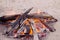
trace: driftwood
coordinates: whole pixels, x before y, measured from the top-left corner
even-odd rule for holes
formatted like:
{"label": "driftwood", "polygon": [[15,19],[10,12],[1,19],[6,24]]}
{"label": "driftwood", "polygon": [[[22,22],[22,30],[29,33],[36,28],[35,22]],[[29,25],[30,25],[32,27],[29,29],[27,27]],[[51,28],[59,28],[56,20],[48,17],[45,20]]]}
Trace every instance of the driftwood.
{"label": "driftwood", "polygon": [[[10,21],[13,22],[11,21],[17,20],[19,16],[21,16],[19,13],[18,15],[6,16],[8,17],[4,16],[0,17],[0,24],[5,23],[6,21],[6,23]],[[50,18],[51,19],[55,19],[51,22],[57,22],[57,19],[53,18],[55,17],[49,16],[41,16],[35,15],[37,16],[33,15],[28,15],[25,17],[30,18],[35,18],[46,19]],[[51,20],[50,19],[50,21],[51,21]]]}

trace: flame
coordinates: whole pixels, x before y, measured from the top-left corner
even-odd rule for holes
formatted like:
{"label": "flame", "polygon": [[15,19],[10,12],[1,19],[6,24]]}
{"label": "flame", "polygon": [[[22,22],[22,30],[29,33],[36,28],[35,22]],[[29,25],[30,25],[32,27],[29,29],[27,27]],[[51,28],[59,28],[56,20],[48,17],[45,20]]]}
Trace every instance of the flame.
{"label": "flame", "polygon": [[[36,30],[38,33],[41,32],[40,28],[42,28],[42,29],[47,27],[41,23],[40,19],[36,18],[33,18],[33,19],[35,23]],[[30,19],[27,19],[24,24],[28,25],[31,25],[29,23]],[[32,27],[30,26],[30,33],[28,34],[32,35],[33,33]],[[24,34],[24,32],[21,33]],[[28,20],[29,20],[29,21],[28,22]]]}

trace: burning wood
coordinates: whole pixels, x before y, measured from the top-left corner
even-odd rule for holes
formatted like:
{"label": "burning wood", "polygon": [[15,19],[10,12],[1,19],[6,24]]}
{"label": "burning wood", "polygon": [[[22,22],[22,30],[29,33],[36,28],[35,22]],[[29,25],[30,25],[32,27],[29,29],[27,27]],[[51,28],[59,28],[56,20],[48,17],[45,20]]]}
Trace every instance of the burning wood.
{"label": "burning wood", "polygon": [[[57,19],[54,18],[54,17],[51,16],[46,16],[46,13],[45,12],[40,12],[38,11],[38,13],[39,15],[35,15],[36,14],[28,15],[28,14],[32,10],[32,8],[29,9],[28,11],[25,12],[23,15],[18,14],[18,15],[12,15],[12,16],[3,16],[3,17],[0,17],[0,24],[3,24],[3,25],[8,25],[9,27],[8,29],[9,31],[6,31],[5,36],[6,34],[10,36],[11,35],[17,38],[17,37],[24,38],[24,37],[27,38],[27,37],[32,37],[33,38],[34,37],[34,39],[31,40],[35,40],[35,37],[37,37],[37,40],[39,40],[40,37],[45,37],[47,32],[51,31],[51,32],[54,32],[55,31],[55,28],[54,29],[48,25],[49,23],[54,23],[57,22]],[[13,24],[11,25],[11,24]],[[41,14],[42,14],[42,15]],[[47,24],[48,23],[48,24]],[[9,29],[10,28],[10,29]],[[35,35],[36,34],[36,35]]]}

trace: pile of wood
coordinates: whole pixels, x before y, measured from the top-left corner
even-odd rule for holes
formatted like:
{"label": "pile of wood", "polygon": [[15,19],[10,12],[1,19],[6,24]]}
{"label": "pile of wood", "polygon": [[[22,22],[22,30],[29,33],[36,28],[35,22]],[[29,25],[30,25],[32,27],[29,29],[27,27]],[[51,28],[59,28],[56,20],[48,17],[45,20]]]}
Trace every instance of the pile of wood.
{"label": "pile of wood", "polygon": [[[43,12],[42,12],[41,11],[39,15],[31,14],[33,15],[27,14],[33,9],[31,8],[29,9],[25,12],[25,13],[21,15],[21,14],[9,16],[4,16],[0,17],[0,24],[7,26],[5,27],[7,28],[5,33],[2,34],[9,36],[13,36],[15,38],[22,38],[20,39],[24,40],[24,38],[28,39],[26,38],[30,39],[29,38],[33,40],[35,40],[35,37],[37,37],[37,40],[42,40],[42,37],[45,37],[48,32],[53,32],[57,30],[52,26],[49,25],[58,21],[56,20],[58,19],[56,19],[52,16],[48,14],[50,16],[47,16],[47,13]],[[37,14],[37,13],[36,12],[36,14]],[[42,13],[42,15],[41,14]]]}

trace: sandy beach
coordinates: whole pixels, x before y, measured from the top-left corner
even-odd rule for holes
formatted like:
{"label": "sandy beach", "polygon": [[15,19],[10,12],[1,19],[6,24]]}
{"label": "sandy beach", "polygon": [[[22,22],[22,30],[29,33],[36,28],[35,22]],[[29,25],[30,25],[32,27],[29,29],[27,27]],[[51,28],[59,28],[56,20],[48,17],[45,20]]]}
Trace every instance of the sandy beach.
{"label": "sandy beach", "polygon": [[[10,12],[13,14],[17,14],[22,13],[27,9],[33,7],[34,7],[32,11],[30,13],[38,12],[37,11],[38,9],[42,11],[46,12],[51,15],[57,19],[58,19],[58,22],[53,26],[57,29],[56,30],[55,32],[51,32],[47,39],[48,40],[60,40],[60,0],[0,0],[0,17],[7,14],[10,14]],[[15,39],[11,38],[13,39],[9,38],[5,37],[6,36],[1,35],[1,33],[3,30],[3,25],[2,28],[0,24],[0,40],[18,40],[16,39]],[[12,11],[13,11],[13,12],[12,13]]]}

